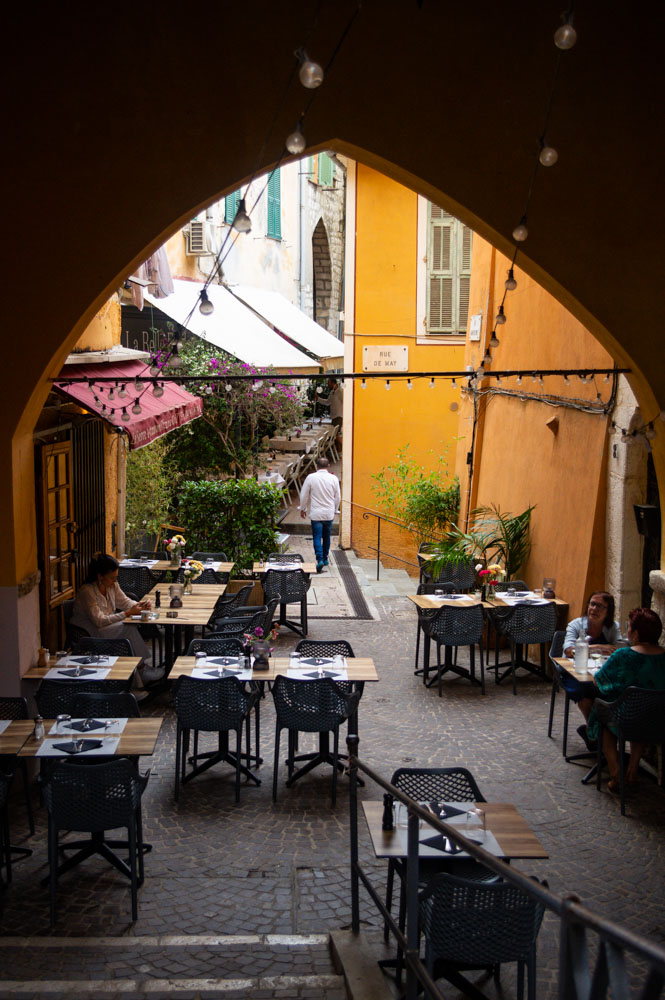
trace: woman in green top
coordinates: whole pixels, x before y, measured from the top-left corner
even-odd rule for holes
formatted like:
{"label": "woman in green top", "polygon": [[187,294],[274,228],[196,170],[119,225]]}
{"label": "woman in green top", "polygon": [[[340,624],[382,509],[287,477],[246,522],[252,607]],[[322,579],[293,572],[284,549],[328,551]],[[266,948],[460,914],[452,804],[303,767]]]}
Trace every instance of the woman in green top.
{"label": "woman in green top", "polygon": [[[596,674],[594,680],[600,696],[607,702],[615,701],[625,689],[631,686],[655,690],[665,690],[665,650],[657,644],[662,631],[662,624],[658,616],[650,608],[639,608],[629,612],[628,638],[631,648],[621,648],[615,651]],[[610,774],[609,791],[619,792],[619,765],[616,734],[606,727],[603,731],[603,748]],[[626,773],[627,784],[636,784],[638,764],[646,748],[646,744],[631,743],[630,761]],[[591,741],[598,738],[598,722],[593,708],[588,721],[588,736]]]}

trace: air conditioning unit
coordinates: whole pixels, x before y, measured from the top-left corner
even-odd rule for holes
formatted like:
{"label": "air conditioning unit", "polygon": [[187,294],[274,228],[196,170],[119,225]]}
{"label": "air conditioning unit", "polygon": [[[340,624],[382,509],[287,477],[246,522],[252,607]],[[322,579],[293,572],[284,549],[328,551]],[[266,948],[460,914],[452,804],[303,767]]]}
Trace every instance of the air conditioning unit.
{"label": "air conditioning unit", "polygon": [[186,241],[186,254],[189,256],[202,256],[213,255],[215,252],[214,241],[209,223],[205,221],[193,220],[184,228],[184,233]]}

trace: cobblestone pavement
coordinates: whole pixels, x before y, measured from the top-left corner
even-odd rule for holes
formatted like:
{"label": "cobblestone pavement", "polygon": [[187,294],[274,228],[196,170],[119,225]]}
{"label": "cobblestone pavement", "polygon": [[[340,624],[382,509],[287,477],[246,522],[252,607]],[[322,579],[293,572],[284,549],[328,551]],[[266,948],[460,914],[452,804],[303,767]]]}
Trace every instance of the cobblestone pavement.
{"label": "cobblestone pavement", "polygon": [[[240,976],[267,977],[277,968],[281,975],[333,975],[325,947],[317,945],[312,952],[284,945],[275,950],[253,940],[258,935],[322,934],[350,923],[347,782],[341,778],[336,808],[330,806],[330,768],[318,769],[288,789],[282,764],[276,805],[270,801],[275,717],[269,695],[261,707],[262,754],[261,787],[243,785],[240,805],[234,804],[232,768],[216,766],[182,788],[178,805],[173,800],[175,726],[167,695],[147,710],[165,717],[155,756],[142,762],[152,770],[144,801],[144,832],[154,849],[146,857],[146,879],[139,893],[139,918],[132,924],[127,882],[100,860],[92,860],[62,878],[58,898],[58,926],[52,933],[48,917],[48,890],[39,884],[47,870],[45,813],[37,808],[37,834],[27,839],[21,793],[14,798],[12,843],[32,846],[33,857],[16,862],[0,928],[0,981],[73,979],[156,978],[151,996],[157,996],[160,979]],[[555,894],[576,893],[591,907],[661,943],[665,941],[664,847],[665,793],[646,775],[621,818],[617,798],[579,782],[585,772],[561,756],[563,700],[557,699],[553,740],[546,738],[550,686],[531,677],[519,678],[517,697],[489,676],[485,698],[464,679],[445,679],[442,699],[413,674],[415,615],[408,599],[398,596],[373,597],[380,621],[311,620],[311,638],[343,637],[350,641],[356,654],[375,657],[380,683],[366,685],[360,708],[360,757],[387,777],[403,763],[422,766],[463,765],[471,769],[487,800],[514,802],[549,852],[548,860],[516,863],[523,872],[547,879]],[[539,940],[539,998],[555,997],[558,924],[547,916]],[[251,935],[254,943],[213,957],[207,947],[164,944],[164,936]],[[123,949],[78,953],[75,963],[65,947],[45,947],[49,938],[125,938]],[[361,856],[379,887],[383,885],[385,867],[375,859],[361,818]],[[309,987],[303,978],[283,996],[339,996],[339,985]],[[361,889],[363,926],[377,931],[381,924]],[[568,752],[579,750],[574,706]],[[278,652],[290,649],[298,639],[289,633],[278,640]],[[365,786],[360,795],[376,799],[377,790]],[[506,996],[512,996],[509,970],[505,978]],[[301,751],[313,741],[301,735]],[[23,937],[34,938],[34,947],[27,947]]]}

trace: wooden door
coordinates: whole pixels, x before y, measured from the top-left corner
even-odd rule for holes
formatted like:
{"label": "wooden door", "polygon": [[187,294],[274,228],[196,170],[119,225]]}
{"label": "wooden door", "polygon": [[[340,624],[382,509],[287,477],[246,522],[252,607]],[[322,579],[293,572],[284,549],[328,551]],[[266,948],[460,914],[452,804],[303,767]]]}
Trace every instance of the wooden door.
{"label": "wooden door", "polygon": [[42,640],[52,648],[62,641],[60,607],[63,602],[74,597],[74,555],[76,524],[74,518],[72,487],[72,465],[71,442],[67,440],[41,447],[41,540],[42,574]]}

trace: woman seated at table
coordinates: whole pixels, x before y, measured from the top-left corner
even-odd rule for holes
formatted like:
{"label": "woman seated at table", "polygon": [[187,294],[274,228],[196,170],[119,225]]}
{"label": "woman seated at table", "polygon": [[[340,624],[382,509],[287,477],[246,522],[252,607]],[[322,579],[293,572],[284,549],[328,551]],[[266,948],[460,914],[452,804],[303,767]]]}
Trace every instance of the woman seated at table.
{"label": "woman seated at table", "polygon": [[152,658],[148,647],[136,626],[124,624],[126,619],[150,608],[150,600],[135,602],[122,591],[117,582],[119,564],[115,558],[107,554],[102,554],[92,559],[85,582],[77,592],[71,619],[72,624],[84,629],[92,636],[104,638],[126,638],[130,641],[134,655],[143,658],[142,680],[150,682],[163,676],[163,671],[152,667]]}
{"label": "woman seated at table", "polygon": [[613,652],[620,637],[620,629],[618,623],[614,620],[615,606],[614,598],[607,592],[596,591],[591,594],[587,603],[586,614],[571,621],[567,627],[564,642],[564,651],[566,656],[570,657],[574,656],[574,647],[576,639],[581,635],[588,636],[590,640],[590,652],[598,652],[606,656]]}
{"label": "woman seated at table", "polygon": [[[639,608],[629,612],[628,639],[631,647],[617,649],[595,675],[594,680],[598,695],[605,701],[611,702],[617,699],[626,688],[633,686],[654,690],[665,690],[665,649],[657,644],[662,631],[662,623],[657,614],[648,608]],[[616,734],[606,727],[603,731],[602,749],[608,764],[610,779],[608,786],[610,791],[619,793],[619,765]],[[646,744],[631,743],[630,759],[626,773],[626,781],[629,785],[637,782],[638,764],[646,748]],[[593,707],[588,720],[587,732],[590,741],[597,741],[599,727]]]}

